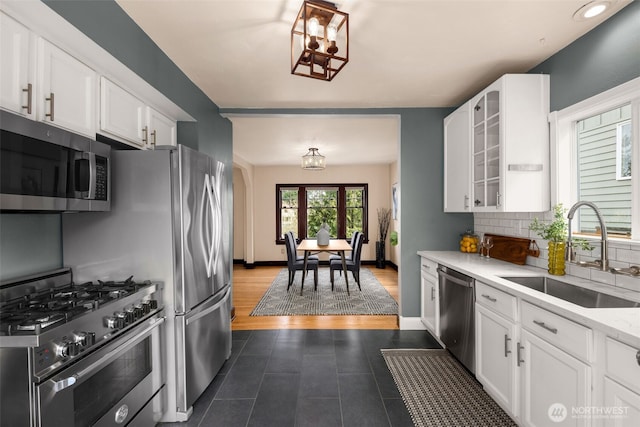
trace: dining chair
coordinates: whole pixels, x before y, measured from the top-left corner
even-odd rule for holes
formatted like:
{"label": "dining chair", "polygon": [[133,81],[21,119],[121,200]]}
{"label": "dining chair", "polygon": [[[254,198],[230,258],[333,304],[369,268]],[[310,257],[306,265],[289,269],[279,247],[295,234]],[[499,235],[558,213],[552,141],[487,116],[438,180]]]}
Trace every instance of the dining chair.
{"label": "dining chair", "polygon": [[[297,243],[297,239],[296,239],[294,234],[291,230],[286,233],[289,234],[292,241],[293,241],[294,247],[294,253],[296,256],[296,260],[303,260],[304,256],[303,255],[299,255],[295,249]],[[307,260],[319,260],[319,257],[316,255],[309,255]]]}
{"label": "dining chair", "polygon": [[[356,238],[351,259],[347,259],[345,260],[347,271],[351,271],[353,276],[357,283],[360,290],[361,290],[360,279],[360,274],[361,256],[364,236],[361,232]],[[334,270],[343,271],[342,259],[335,259],[330,262],[330,278],[333,291],[334,288]],[[347,289],[348,291],[348,284]]]}
{"label": "dining chair", "polygon": [[[296,249],[296,242],[293,233],[286,233],[285,238],[287,254],[288,280],[287,292],[293,283],[296,271],[304,269],[304,257],[298,257]],[[317,290],[318,280],[318,267],[319,261],[317,256],[309,256],[307,262],[307,271],[314,270],[314,290]],[[301,283],[301,290],[302,290],[304,283]]]}
{"label": "dining chair", "polygon": [[[353,232],[350,242],[349,242],[351,247],[353,248],[359,234],[363,234],[359,231],[357,230]],[[332,260],[337,260],[341,261],[341,256],[339,255],[331,255],[329,258],[329,262],[334,261]],[[347,259],[351,259],[353,254],[353,250],[347,254],[345,254],[345,258]]]}

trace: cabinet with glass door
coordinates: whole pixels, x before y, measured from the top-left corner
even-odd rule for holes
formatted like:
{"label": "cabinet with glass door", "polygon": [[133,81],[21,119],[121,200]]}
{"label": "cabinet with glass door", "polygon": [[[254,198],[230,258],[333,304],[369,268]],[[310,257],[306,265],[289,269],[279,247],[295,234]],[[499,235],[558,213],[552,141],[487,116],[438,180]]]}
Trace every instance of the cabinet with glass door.
{"label": "cabinet with glass door", "polygon": [[474,103],[473,110],[473,205],[476,208],[499,206],[500,186],[500,92],[496,90],[491,90],[481,95],[478,101]]}
{"label": "cabinet with glass door", "polygon": [[472,116],[472,199],[471,207],[473,211],[484,211],[525,212],[544,211],[549,209],[549,171],[548,167],[549,145],[547,117],[549,112],[549,75],[508,74],[503,76],[471,100]]}

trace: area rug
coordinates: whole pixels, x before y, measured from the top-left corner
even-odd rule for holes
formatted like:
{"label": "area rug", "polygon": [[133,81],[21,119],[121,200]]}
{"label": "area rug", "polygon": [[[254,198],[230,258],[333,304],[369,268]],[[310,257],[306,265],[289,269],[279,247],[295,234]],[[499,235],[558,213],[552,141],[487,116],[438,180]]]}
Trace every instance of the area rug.
{"label": "area rug", "polygon": [[296,272],[293,284],[287,292],[288,274],[288,269],[282,269],[249,316],[286,316],[309,315],[398,315],[398,304],[368,268],[361,268],[360,273],[361,292],[351,273],[349,273],[349,284],[350,296],[347,292],[344,276],[334,271],[335,291],[331,290],[329,269],[320,267],[318,273],[318,289],[314,291],[313,271],[306,276],[302,295],[300,295],[300,287],[302,276],[300,271]]}
{"label": "area rug", "polygon": [[482,387],[462,365],[445,350],[423,349],[400,350],[396,349],[382,349],[382,354],[416,427],[431,426],[445,427],[474,426],[517,426],[512,420],[482,388]]}

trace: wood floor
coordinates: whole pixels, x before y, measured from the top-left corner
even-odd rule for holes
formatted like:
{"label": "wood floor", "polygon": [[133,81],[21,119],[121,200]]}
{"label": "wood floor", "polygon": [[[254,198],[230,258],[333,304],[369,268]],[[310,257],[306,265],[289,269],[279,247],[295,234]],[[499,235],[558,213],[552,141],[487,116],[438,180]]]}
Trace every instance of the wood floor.
{"label": "wood floor", "polygon": [[[233,273],[233,303],[236,316],[232,323],[232,330],[289,329],[398,329],[398,316],[382,315],[326,316],[248,316],[283,267],[257,267],[253,269],[246,269],[241,265],[235,263]],[[383,269],[378,269],[373,266],[365,266],[370,269],[377,279],[387,290],[394,299],[398,300],[398,275],[396,270],[390,267]]]}

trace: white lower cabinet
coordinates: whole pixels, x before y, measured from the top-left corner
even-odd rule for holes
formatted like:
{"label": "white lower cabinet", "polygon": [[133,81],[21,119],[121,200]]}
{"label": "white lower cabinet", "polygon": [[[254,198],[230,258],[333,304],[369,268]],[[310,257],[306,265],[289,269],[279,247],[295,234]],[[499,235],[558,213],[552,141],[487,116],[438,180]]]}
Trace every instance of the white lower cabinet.
{"label": "white lower cabinet", "polygon": [[599,416],[606,417],[605,425],[619,427],[636,427],[640,425],[640,395],[636,393],[607,377],[604,377],[604,406],[602,410],[607,412]]}
{"label": "white lower cabinet", "polygon": [[421,320],[429,332],[436,337],[439,337],[439,302],[438,298],[439,292],[438,288],[437,265],[431,261],[422,258],[421,267]]}
{"label": "white lower cabinet", "polygon": [[[591,367],[539,337],[523,329],[521,333],[521,340],[516,351],[517,363],[520,369],[521,381],[521,423],[525,426],[547,426],[551,425],[574,426],[587,426],[591,424],[590,417],[579,417],[579,411],[591,406]],[[578,411],[578,415],[574,415],[574,411]]]}
{"label": "white lower cabinet", "polygon": [[607,337],[604,341],[604,370],[602,411],[607,411],[600,415],[602,425],[611,426],[640,426],[640,348],[633,347],[618,340]]}
{"label": "white lower cabinet", "polygon": [[476,335],[476,376],[486,391],[502,408],[513,416],[517,416],[517,375],[515,359],[516,333],[516,324],[477,303],[475,307]]}

